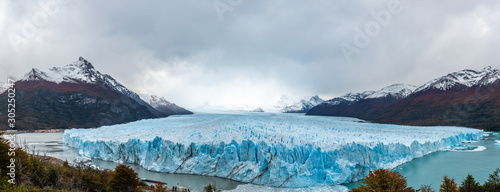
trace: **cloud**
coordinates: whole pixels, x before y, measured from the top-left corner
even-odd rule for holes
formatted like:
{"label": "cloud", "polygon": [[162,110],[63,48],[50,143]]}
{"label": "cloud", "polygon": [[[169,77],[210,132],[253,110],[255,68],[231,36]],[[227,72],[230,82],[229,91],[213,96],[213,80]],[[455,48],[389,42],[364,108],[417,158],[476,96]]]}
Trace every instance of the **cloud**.
{"label": "cloud", "polygon": [[[500,2],[494,1],[417,1],[399,0],[401,11],[391,15],[390,22],[383,27],[373,14],[386,10],[393,0],[381,1],[323,1],[305,2],[296,0],[288,1],[242,0],[241,4],[231,5],[224,0],[205,1],[185,0],[150,1],[146,3],[135,1],[82,1],[41,0],[28,3],[11,0],[0,3],[0,42],[0,77],[21,76],[32,68],[46,68],[68,64],[82,56],[91,61],[98,70],[111,75],[128,87],[139,92],[149,92],[159,94],[182,106],[195,107],[208,103],[216,105],[256,104],[271,105],[284,93],[299,98],[318,94],[326,99],[353,91],[375,90],[394,83],[422,84],[431,79],[464,68],[479,69],[489,65],[495,68],[500,68],[496,51],[499,45]],[[352,56],[352,61],[348,63],[338,44],[345,43],[355,46],[356,28],[366,32],[366,26],[378,22],[380,27],[376,34],[369,38],[371,43]],[[226,2],[233,9],[224,12],[222,21],[213,6],[214,1]],[[29,37],[25,37],[26,22],[36,23],[36,32]],[[11,42],[13,33],[25,38],[15,50]],[[57,2],[48,9],[41,5]],[[43,14],[47,14],[47,20],[43,20]]]}

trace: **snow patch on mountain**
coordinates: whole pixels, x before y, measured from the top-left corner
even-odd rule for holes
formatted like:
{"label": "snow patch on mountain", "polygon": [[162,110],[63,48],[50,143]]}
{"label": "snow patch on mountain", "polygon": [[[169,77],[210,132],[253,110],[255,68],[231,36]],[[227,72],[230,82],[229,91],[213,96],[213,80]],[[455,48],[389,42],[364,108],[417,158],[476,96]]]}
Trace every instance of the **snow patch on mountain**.
{"label": "snow patch on mountain", "polygon": [[10,86],[9,84],[0,82],[0,94],[4,93]]}
{"label": "snow patch on mountain", "polygon": [[390,86],[382,88],[382,89],[373,93],[369,95],[364,98],[365,99],[381,98],[390,96],[396,98],[400,99],[408,97],[409,95],[413,93],[413,91],[417,89],[417,86],[404,84],[395,84]]}
{"label": "snow patch on mountain", "polygon": [[424,91],[432,89],[443,90],[447,90],[455,86],[463,86],[470,87],[478,85],[488,85],[494,83],[499,82],[500,78],[500,71],[496,69],[492,69],[489,65],[481,70],[472,70],[468,69],[455,72],[449,74],[436,79],[432,80],[420,87],[414,92]]}
{"label": "snow patch on mountain", "polygon": [[159,111],[168,115],[183,114],[191,114],[193,113],[179,106],[174,103],[167,101],[164,97],[156,96],[158,95],[141,94],[143,100],[147,102],[150,106]]}
{"label": "snow patch on mountain", "polygon": [[357,101],[365,98],[374,93],[376,92],[374,91],[363,91],[365,92],[357,93],[347,93],[346,95],[339,97],[342,99],[348,101]]}
{"label": "snow patch on mountain", "polygon": [[148,95],[144,97],[140,97],[145,101],[147,102],[154,108],[156,108],[160,106],[168,106],[175,105],[175,104],[168,101],[163,97],[162,97],[155,95]]}
{"label": "snow patch on mountain", "polygon": [[79,60],[72,63],[63,67],[55,67],[48,69],[40,69],[34,68],[23,77],[20,81],[34,81],[43,80],[58,83],[66,82],[73,83],[87,83],[94,84],[99,80],[103,80],[103,75],[96,70],[88,61],[81,57],[80,56]]}

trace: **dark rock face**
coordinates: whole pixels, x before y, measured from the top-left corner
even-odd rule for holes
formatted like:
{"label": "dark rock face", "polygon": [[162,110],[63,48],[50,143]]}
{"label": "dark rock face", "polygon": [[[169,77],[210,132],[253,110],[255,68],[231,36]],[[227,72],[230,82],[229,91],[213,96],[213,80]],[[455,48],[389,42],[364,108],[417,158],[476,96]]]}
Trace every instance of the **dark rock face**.
{"label": "dark rock face", "polygon": [[161,106],[155,107],[156,110],[163,113],[163,114],[170,115],[181,115],[192,114],[194,113],[181,107],[179,107],[175,105],[176,106]]}
{"label": "dark rock face", "polygon": [[457,86],[445,91],[441,90],[429,90],[417,93],[389,107],[375,117],[374,120],[380,123],[387,123],[411,125],[421,125],[428,126],[435,125],[458,126],[470,127],[482,129],[489,131],[500,131],[500,83],[493,83],[495,84],[469,87]]}
{"label": "dark rock face", "polygon": [[[20,81],[16,83],[16,125],[17,129],[22,130],[49,129],[85,128],[124,123],[144,119],[157,117],[148,110],[146,106],[141,105],[136,101],[124,95],[105,87],[91,84],[83,84],[65,83],[57,84],[52,82],[42,81]],[[0,95],[0,99],[4,104],[7,100],[7,93]],[[7,122],[6,115],[0,115],[0,121]],[[6,104],[0,106],[1,112],[6,111]]]}
{"label": "dark rock face", "polygon": [[340,100],[333,105],[328,102],[324,102],[308,111],[306,115],[312,115],[335,116],[340,116],[353,117],[368,120],[374,120],[375,116],[376,116],[384,110],[395,103],[401,99],[390,96],[379,98],[362,99],[358,101],[354,101]]}

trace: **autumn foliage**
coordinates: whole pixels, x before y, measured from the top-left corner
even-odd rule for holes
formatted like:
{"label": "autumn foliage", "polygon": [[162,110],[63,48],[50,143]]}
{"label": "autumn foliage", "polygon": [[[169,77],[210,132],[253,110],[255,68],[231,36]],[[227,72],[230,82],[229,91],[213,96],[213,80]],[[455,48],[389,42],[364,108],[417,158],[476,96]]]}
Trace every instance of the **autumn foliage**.
{"label": "autumn foliage", "polygon": [[[40,156],[33,155],[26,152],[19,148],[15,148],[15,163],[16,167],[15,178],[16,184],[13,185],[7,182],[7,170],[2,168],[6,167],[11,163],[10,157],[2,155],[0,155],[0,171],[2,174],[0,177],[0,191],[7,191],[11,192],[24,191],[84,191],[88,192],[109,191],[141,191],[148,190],[150,187],[141,182],[136,173],[130,168],[124,165],[120,165],[114,170],[100,170],[82,163],[71,166],[68,162],[52,163],[40,160]],[[5,139],[2,138],[0,132],[0,154],[8,154],[9,146]]]}
{"label": "autumn foliage", "polygon": [[439,192],[459,192],[457,185],[454,179],[453,178],[451,179],[446,176],[444,176],[442,184],[440,187]]}
{"label": "autumn foliage", "polygon": [[410,192],[415,191],[411,187],[407,187],[407,182],[405,178],[399,173],[384,169],[378,169],[370,172],[368,177],[363,181],[363,185],[358,188],[352,189],[352,192]]}

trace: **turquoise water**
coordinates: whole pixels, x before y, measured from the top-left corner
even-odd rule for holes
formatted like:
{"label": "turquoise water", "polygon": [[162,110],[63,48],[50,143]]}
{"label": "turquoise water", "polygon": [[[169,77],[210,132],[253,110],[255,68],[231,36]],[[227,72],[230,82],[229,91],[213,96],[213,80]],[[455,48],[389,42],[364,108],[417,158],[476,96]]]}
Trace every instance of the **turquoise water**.
{"label": "turquoise water", "polygon": [[471,174],[476,180],[482,184],[486,181],[488,177],[496,168],[500,168],[500,146],[494,146],[495,140],[500,140],[500,135],[493,135],[482,138],[485,139],[474,143],[466,144],[473,146],[482,146],[487,148],[483,151],[440,151],[414,160],[399,166],[394,169],[407,177],[408,183],[411,187],[419,188],[422,184],[431,185],[434,189],[438,189],[445,175],[454,178],[459,185],[468,174]]}
{"label": "turquoise water", "polygon": [[[482,151],[441,151],[419,158],[413,160],[395,168],[393,170],[401,173],[407,178],[409,187],[419,188],[422,185],[429,185],[437,191],[442,182],[443,176],[447,176],[455,179],[456,183],[460,184],[467,175],[467,174],[471,174],[476,180],[482,184],[486,181],[488,177],[496,168],[500,168],[500,146],[494,146],[495,140],[500,140],[500,135],[492,135],[484,137],[482,140],[472,143],[468,143],[465,145],[476,146],[482,146],[487,148]],[[361,184],[361,181],[344,185],[350,189],[357,187]]]}
{"label": "turquoise water", "polygon": [[[456,182],[460,184],[467,174],[471,174],[482,184],[496,168],[500,168],[500,146],[494,146],[494,140],[500,140],[500,135],[490,135],[477,142],[465,144],[472,146],[482,146],[487,148],[482,151],[440,151],[411,161],[395,168],[394,170],[400,172],[407,178],[409,186],[417,188],[424,184],[431,185],[434,189],[438,189],[444,175],[455,178]],[[137,165],[129,165],[138,172],[140,177],[167,182],[169,186],[176,185],[189,187],[192,189],[199,190],[209,183],[216,183],[219,188],[227,190],[236,188],[241,183],[221,178],[190,175],[160,173],[149,171]],[[43,154],[71,161],[78,156],[78,151],[62,144],[62,137],[63,133],[28,133],[17,135],[17,141],[20,143],[26,142],[31,148]],[[93,159],[92,162],[100,167],[112,169],[118,164],[116,163]],[[344,185],[350,188],[359,186],[362,182],[357,182]]]}

